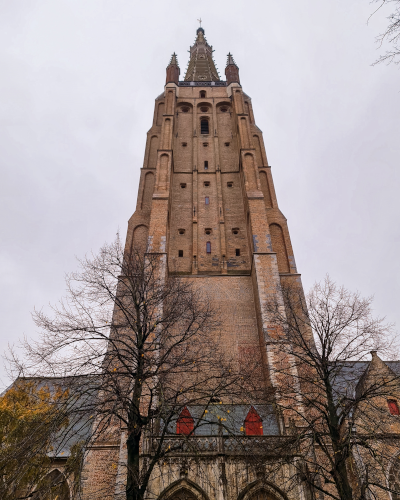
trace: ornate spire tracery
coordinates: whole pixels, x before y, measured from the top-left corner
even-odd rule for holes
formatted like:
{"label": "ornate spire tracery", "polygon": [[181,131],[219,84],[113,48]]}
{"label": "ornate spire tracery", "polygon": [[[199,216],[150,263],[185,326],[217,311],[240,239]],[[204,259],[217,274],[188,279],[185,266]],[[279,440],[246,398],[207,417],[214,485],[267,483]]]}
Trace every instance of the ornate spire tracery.
{"label": "ornate spire tracery", "polygon": [[220,81],[220,78],[214,62],[212,54],[213,52],[212,46],[208,45],[207,41],[204,35],[205,31],[201,26],[197,30],[197,36],[194,45],[190,49],[190,59],[184,81]]}

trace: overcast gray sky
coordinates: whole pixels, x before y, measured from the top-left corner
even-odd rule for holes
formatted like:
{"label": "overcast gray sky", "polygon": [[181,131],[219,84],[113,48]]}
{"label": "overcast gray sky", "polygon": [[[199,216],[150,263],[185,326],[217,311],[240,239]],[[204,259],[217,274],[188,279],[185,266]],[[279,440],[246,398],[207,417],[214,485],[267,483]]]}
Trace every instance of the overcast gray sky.
{"label": "overcast gray sky", "polygon": [[[112,239],[119,228],[124,239],[128,219],[134,211],[147,131],[152,123],[154,100],[163,90],[166,66],[173,51],[177,51],[182,79],[200,15],[208,41],[214,48],[217,65],[223,77],[227,52],[232,52],[239,67],[243,89],[252,99],[257,125],[263,130],[267,153],[272,169],[280,207],[288,219],[296,260],[306,289],[329,273],[336,281],[365,295],[375,294],[375,312],[400,325],[400,288],[399,173],[400,139],[399,129],[400,73],[397,66],[370,66],[379,54],[374,38],[385,25],[387,12],[379,12],[366,24],[375,7],[366,0],[302,0],[193,1],[71,0],[0,0],[0,156],[1,178],[0,247],[1,307],[0,351],[24,335],[34,338],[35,328],[30,315],[32,309],[54,302],[64,294],[64,273],[76,269],[75,257],[99,248],[102,243]],[[0,385],[8,383],[4,371],[0,370]]]}

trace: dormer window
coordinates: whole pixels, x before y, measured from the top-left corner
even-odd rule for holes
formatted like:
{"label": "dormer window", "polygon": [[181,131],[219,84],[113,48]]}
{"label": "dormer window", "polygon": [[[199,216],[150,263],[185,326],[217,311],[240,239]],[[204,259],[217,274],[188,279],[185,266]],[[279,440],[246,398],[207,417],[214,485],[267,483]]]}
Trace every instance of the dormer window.
{"label": "dormer window", "polygon": [[400,412],[398,404],[396,400],[392,399],[388,399],[387,402],[389,410],[391,415],[400,415]]}
{"label": "dormer window", "polygon": [[193,432],[194,428],[194,421],[187,407],[185,407],[180,414],[177,420],[176,429],[176,433],[178,434],[189,435]]}
{"label": "dormer window", "polygon": [[245,425],[245,434],[248,435],[263,435],[263,429],[262,420],[258,413],[252,406],[247,415],[244,423]]}

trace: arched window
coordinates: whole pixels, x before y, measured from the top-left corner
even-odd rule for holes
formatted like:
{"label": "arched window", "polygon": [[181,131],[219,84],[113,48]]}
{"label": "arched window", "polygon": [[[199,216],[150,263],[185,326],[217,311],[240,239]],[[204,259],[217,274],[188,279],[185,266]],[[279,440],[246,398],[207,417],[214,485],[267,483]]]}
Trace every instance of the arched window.
{"label": "arched window", "polygon": [[245,431],[246,435],[263,435],[263,431],[262,420],[258,413],[252,406],[248,413],[245,420]]}
{"label": "arched window", "polygon": [[187,407],[185,407],[180,414],[177,421],[176,428],[176,432],[177,434],[181,434],[188,435],[192,433],[194,429],[194,421]]}
{"label": "arched window", "polygon": [[206,98],[206,91],[200,91],[200,98]]}
{"label": "arched window", "polygon": [[205,198],[205,205],[209,205],[209,198],[207,195]]}
{"label": "arched window", "polygon": [[211,242],[208,241],[206,244],[206,250],[207,254],[211,254]]}
{"label": "arched window", "polygon": [[209,124],[207,119],[202,119],[201,122],[201,134],[207,135],[208,133],[209,135]]}

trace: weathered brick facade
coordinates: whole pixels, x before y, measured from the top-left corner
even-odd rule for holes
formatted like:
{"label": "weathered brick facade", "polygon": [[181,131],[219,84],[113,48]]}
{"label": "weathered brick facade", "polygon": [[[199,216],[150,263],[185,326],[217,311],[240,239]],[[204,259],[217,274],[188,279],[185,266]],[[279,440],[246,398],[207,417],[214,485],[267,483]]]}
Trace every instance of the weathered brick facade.
{"label": "weathered brick facade", "polygon": [[[160,254],[167,273],[177,273],[205,290],[219,312],[224,348],[242,364],[249,355],[263,364],[275,363],[274,357],[268,354],[268,318],[262,312],[268,295],[277,293],[277,286],[283,277],[299,281],[286,220],[279,210],[261,132],[255,123],[251,99],[241,88],[237,64],[229,54],[226,72],[227,82],[220,81],[213,62],[211,49],[204,38],[204,31],[199,28],[184,82],[178,80],[180,72],[175,53],[168,67],[165,90],[156,100],[152,125],[148,133],[136,209],[128,224],[126,250]],[[186,495],[217,500],[243,498],[249,495],[248,486],[253,484],[252,496],[257,491],[257,472],[250,469],[244,458],[226,460],[218,453],[209,455],[203,462],[170,458],[156,471],[149,489],[149,498],[178,496],[183,486]],[[97,492],[107,499],[123,497],[123,489],[116,479],[117,471],[102,478],[102,466],[112,468],[126,453],[122,442],[108,443],[109,453],[102,447],[90,450],[84,472],[84,493],[89,499]],[[276,498],[283,497],[278,484],[269,486]],[[266,385],[274,385],[275,380],[264,380]],[[263,374],[268,378],[268,366],[264,366]]]}
{"label": "weathered brick facade", "polygon": [[[184,81],[179,81],[180,71],[175,53],[168,67],[164,92],[156,99],[152,126],[148,132],[136,209],[129,221],[125,251],[158,254],[165,267],[165,273],[178,274],[204,290],[218,311],[224,349],[242,365],[250,357],[260,365],[265,385],[279,390],[279,377],[270,373],[282,373],[282,366],[290,364],[286,377],[296,378],[294,363],[288,360],[289,353],[280,353],[273,344],[282,340],[266,314],[266,302],[271,295],[278,296],[280,282],[292,282],[301,288],[300,276],[297,271],[286,219],[279,208],[261,132],[255,122],[251,98],[241,89],[238,66],[229,53],[226,72],[227,82],[220,81],[212,59],[212,51],[204,37],[204,30],[199,28]],[[251,465],[244,454],[221,436],[210,439],[203,452],[193,457],[180,454],[169,456],[154,470],[147,497],[153,499],[244,500],[268,498],[280,499],[309,498],[309,494],[301,485],[284,492],[285,477],[292,476],[291,464],[269,471],[268,466],[261,472]],[[125,433],[120,439],[91,449],[87,458],[83,476],[84,498],[123,499],[124,493]],[[300,396],[298,406],[292,414],[279,414],[279,434],[284,434],[296,412],[304,412]],[[274,442],[271,436],[271,451],[273,455]]]}

